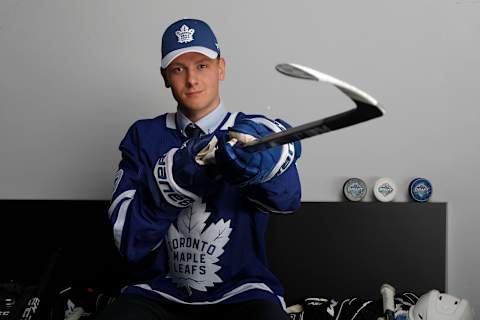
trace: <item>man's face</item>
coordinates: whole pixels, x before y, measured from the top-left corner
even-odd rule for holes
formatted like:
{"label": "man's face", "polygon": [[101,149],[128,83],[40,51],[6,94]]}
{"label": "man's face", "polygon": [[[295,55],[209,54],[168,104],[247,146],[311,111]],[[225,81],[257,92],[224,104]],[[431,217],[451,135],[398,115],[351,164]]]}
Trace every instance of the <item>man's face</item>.
{"label": "man's face", "polygon": [[202,54],[194,52],[188,52],[174,59],[166,69],[161,71],[164,78],[166,87],[171,88],[174,99],[178,102],[182,112],[194,122],[206,115],[217,107],[220,101],[219,90],[219,81],[224,79],[225,65],[223,58],[217,59],[211,59]]}

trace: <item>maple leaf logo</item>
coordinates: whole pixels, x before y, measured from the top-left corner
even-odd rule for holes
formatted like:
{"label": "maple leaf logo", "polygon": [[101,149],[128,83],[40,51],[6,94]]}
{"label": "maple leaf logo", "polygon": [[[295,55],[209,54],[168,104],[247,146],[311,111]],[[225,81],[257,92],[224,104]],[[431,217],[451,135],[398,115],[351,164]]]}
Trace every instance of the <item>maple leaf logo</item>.
{"label": "maple leaf logo", "polygon": [[184,24],[180,29],[181,30],[176,31],[175,33],[178,38],[178,42],[181,43],[188,43],[194,40],[193,35],[195,33],[195,29],[191,28]]}
{"label": "maple leaf logo", "polygon": [[184,209],[178,216],[176,226],[172,222],[167,234],[167,244],[169,256],[169,261],[170,271],[167,276],[179,287],[185,287],[190,296],[193,289],[200,291],[207,291],[207,287],[213,287],[216,283],[220,283],[223,281],[216,273],[222,268],[216,264],[224,251],[223,247],[228,243],[230,234],[232,230],[230,226],[230,220],[226,221],[221,219],[215,223],[211,223],[205,230],[207,220],[211,213],[206,211],[206,204],[196,200],[191,206]]}

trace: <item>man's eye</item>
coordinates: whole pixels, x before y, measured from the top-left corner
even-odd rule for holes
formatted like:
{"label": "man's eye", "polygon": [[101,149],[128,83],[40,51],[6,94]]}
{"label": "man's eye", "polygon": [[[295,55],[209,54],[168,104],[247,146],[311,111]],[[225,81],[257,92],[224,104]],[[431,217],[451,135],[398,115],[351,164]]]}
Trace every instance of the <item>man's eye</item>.
{"label": "man's eye", "polygon": [[209,66],[206,64],[201,64],[197,67],[200,69],[205,69]]}
{"label": "man's eye", "polygon": [[175,67],[171,69],[171,72],[174,73],[179,73],[183,71],[183,68],[181,67]]}

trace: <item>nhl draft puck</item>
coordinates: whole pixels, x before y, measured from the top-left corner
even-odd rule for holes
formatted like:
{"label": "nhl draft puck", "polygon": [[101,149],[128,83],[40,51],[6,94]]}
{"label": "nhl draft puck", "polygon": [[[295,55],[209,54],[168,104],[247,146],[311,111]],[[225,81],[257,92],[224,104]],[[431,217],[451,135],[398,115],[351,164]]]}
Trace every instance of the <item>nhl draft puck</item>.
{"label": "nhl draft puck", "polygon": [[345,197],[349,200],[354,202],[361,201],[365,196],[367,192],[367,188],[366,183],[362,180],[358,178],[350,178],[344,183],[343,188],[343,192]]}
{"label": "nhl draft puck", "polygon": [[376,199],[381,202],[388,202],[393,200],[396,194],[396,186],[394,182],[391,178],[385,177],[381,177],[383,178],[378,179],[375,183],[373,192]]}
{"label": "nhl draft puck", "polygon": [[430,199],[433,190],[430,181],[424,178],[416,178],[410,182],[409,187],[409,192],[410,196],[414,201],[421,202],[426,202]]}

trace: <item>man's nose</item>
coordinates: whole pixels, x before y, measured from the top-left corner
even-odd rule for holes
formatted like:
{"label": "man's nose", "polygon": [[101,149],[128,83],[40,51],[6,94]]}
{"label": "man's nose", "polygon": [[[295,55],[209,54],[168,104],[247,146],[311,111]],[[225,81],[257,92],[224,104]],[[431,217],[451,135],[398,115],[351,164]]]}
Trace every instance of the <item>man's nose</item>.
{"label": "man's nose", "polygon": [[187,76],[187,82],[189,86],[195,86],[198,82],[198,76],[195,70],[193,69],[189,70],[188,69]]}

